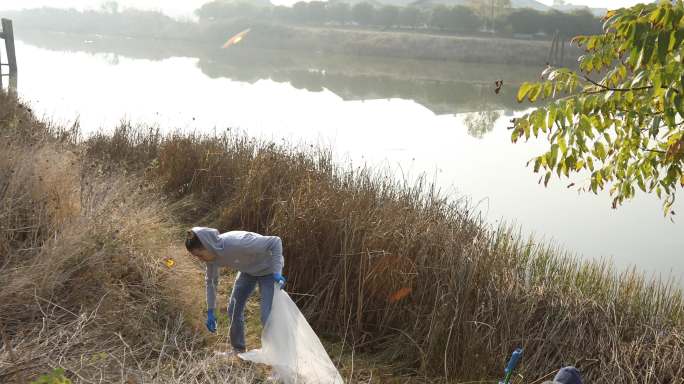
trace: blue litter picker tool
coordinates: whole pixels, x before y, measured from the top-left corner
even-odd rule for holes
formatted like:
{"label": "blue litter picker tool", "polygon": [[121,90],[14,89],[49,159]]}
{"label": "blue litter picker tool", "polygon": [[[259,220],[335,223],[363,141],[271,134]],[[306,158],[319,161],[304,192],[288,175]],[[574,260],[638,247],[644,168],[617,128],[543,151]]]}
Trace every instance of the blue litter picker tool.
{"label": "blue litter picker tool", "polygon": [[523,349],[517,348],[512,354],[510,359],[504,371],[505,375],[503,381],[500,381],[499,384],[509,384],[514,371],[518,364],[521,358],[523,353]]}

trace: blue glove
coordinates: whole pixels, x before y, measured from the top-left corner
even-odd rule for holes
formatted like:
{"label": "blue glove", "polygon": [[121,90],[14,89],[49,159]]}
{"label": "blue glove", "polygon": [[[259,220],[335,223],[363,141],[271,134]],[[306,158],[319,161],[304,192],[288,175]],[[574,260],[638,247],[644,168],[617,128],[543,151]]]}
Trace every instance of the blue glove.
{"label": "blue glove", "polygon": [[273,275],[274,281],[278,284],[280,289],[282,290],[284,287],[286,282],[286,278],[279,273],[274,273]]}
{"label": "blue glove", "polygon": [[216,320],[213,309],[209,309],[207,312],[207,318],[206,323],[205,323],[208,330],[213,333],[216,332]]}

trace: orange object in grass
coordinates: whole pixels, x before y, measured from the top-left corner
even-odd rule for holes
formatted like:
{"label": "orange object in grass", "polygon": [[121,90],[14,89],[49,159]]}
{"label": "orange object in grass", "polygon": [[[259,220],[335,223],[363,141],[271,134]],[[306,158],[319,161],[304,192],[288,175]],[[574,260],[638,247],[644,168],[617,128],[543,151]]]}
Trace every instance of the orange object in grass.
{"label": "orange object in grass", "polygon": [[175,264],[175,260],[171,258],[167,258],[165,261],[165,265],[170,268],[174,266]]}
{"label": "orange object in grass", "polygon": [[412,291],[412,289],[408,287],[403,287],[389,296],[389,302],[392,303],[398,302],[408,296]]}

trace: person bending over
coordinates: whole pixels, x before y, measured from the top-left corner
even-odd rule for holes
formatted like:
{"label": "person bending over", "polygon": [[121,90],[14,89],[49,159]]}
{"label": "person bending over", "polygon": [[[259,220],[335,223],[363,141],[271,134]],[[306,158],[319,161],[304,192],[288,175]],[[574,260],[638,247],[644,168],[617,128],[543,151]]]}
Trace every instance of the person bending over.
{"label": "person bending over", "polygon": [[284,263],[281,238],[274,236],[265,236],[255,233],[243,231],[232,231],[221,234],[215,228],[195,227],[188,231],[185,243],[187,250],[193,255],[206,263],[206,272],[207,328],[211,333],[216,331],[215,303],[220,267],[228,267],[239,271],[228,304],[228,313],[230,320],[230,342],[234,353],[241,353],[245,351],[244,311],[248,299],[258,284],[260,295],[260,319],[263,326],[267,322],[271,309],[275,285],[282,289],[286,281],[282,274]]}

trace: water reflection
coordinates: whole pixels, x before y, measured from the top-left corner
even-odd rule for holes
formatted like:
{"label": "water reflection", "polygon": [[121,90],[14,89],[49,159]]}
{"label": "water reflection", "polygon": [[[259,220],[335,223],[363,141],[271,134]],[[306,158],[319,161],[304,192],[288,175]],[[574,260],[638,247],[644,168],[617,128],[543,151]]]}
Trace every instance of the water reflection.
{"label": "water reflection", "polygon": [[[20,43],[23,76],[21,96],[35,105],[37,113],[51,118],[72,119],[79,115],[85,133],[110,129],[124,118],[136,123],[157,125],[163,130],[211,132],[231,127],[245,130],[251,136],[281,141],[316,143],[333,148],[340,162],[352,161],[396,170],[398,177],[413,177],[427,172],[446,193],[472,197],[473,202],[487,201],[479,206],[493,223],[500,218],[514,220],[528,232],[549,236],[567,248],[589,257],[614,256],[619,266],[639,265],[644,270],[684,277],[682,223],[670,224],[660,214],[661,203],[651,196],[641,196],[618,210],[611,210],[608,196],[580,195],[566,189],[567,182],[552,182],[548,189],[537,184],[537,177],[524,164],[549,144],[539,141],[512,146],[508,122],[518,106],[509,94],[512,76],[522,76],[533,69],[489,66],[464,66],[446,62],[420,62],[374,58],[324,57],[315,54],[294,56],[270,51],[256,55],[248,50],[219,50],[209,47],[132,41],[119,47],[102,39],[86,44],[81,41],[72,45],[67,41],[39,42],[49,50]],[[505,79],[504,97],[494,97],[492,78]],[[452,111],[438,116],[432,110]],[[117,57],[117,65],[111,65],[112,57]],[[55,50],[74,50],[67,54]],[[490,127],[498,113],[501,117]]]}
{"label": "water reflection", "polygon": [[[539,72],[538,68],[467,64],[448,62],[429,62],[417,60],[298,53],[270,50],[256,50],[240,46],[226,50],[204,44],[174,41],[142,40],[96,36],[80,36],[56,33],[21,31],[19,37],[29,44],[51,50],[87,52],[97,54],[106,54],[105,59],[112,64],[118,63],[118,55],[134,58],[157,60],[179,56],[199,57],[198,67],[210,78],[223,78],[250,83],[265,79],[288,83],[297,88],[313,92],[321,92],[326,89],[347,100],[403,99],[416,101],[437,115],[447,114],[474,113],[468,120],[471,134],[481,137],[489,131],[501,110],[514,111],[525,107],[516,102],[513,95],[517,84],[522,80],[532,78]],[[504,79],[507,85],[499,95],[495,94],[492,79]]]}
{"label": "water reflection", "polygon": [[483,110],[484,111],[473,112],[465,114],[464,123],[470,135],[477,138],[482,138],[486,134],[492,131],[496,122],[502,115],[501,111],[491,110],[493,111]]}
{"label": "water reflection", "polygon": [[120,63],[120,59],[118,54],[114,53],[104,53],[100,55],[107,64],[115,66],[119,64]]}

